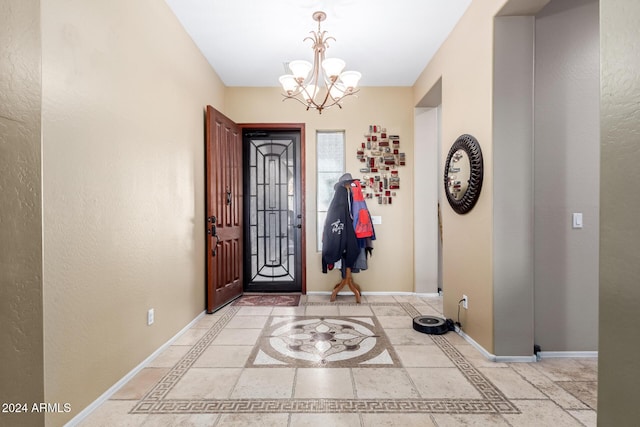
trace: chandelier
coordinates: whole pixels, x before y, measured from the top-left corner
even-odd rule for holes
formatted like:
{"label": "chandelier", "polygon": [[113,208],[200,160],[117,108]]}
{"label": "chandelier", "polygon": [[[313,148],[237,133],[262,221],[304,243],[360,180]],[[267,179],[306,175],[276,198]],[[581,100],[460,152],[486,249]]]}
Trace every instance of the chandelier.
{"label": "chandelier", "polygon": [[314,108],[321,114],[323,109],[336,105],[342,109],[340,102],[343,98],[358,93],[357,86],[362,74],[356,71],[342,71],[346,65],[344,60],[336,58],[325,58],[325,51],[329,47],[328,41],[336,38],[326,36],[326,31],[321,31],[320,23],[326,19],[326,13],[319,11],[312,14],[313,19],[318,22],[318,30],[309,32],[313,35],[306,37],[303,41],[309,40],[313,43],[312,48],[314,52],[314,61],[312,65],[309,61],[299,60],[291,61],[288,66],[292,74],[283,75],[279,79],[284,91],[284,99],[294,99],[305,105],[307,110]]}

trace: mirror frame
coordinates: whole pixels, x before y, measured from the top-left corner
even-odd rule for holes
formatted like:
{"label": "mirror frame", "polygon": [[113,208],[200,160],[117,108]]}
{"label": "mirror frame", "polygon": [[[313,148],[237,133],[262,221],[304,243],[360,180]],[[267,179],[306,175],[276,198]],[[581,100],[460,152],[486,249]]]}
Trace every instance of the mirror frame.
{"label": "mirror frame", "polygon": [[[444,174],[444,188],[447,199],[453,210],[459,214],[466,214],[474,207],[480,195],[483,178],[483,160],[481,148],[476,138],[468,134],[463,134],[457,138],[450,149],[445,163]],[[470,176],[467,189],[463,196],[458,200],[453,197],[450,192],[448,186],[449,171],[451,164],[452,156],[459,150],[465,151],[469,159],[470,167]]]}

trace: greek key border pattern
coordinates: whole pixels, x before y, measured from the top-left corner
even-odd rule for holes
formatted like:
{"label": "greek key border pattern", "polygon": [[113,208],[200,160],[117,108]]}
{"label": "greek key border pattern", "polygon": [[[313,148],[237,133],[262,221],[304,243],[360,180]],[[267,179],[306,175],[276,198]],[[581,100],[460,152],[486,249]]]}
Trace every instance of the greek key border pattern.
{"label": "greek key border pattern", "polygon": [[[481,395],[489,401],[499,403],[501,413],[519,413],[519,411],[496,386],[474,367],[443,335],[432,335],[431,337],[435,344],[440,348]],[[421,315],[410,303],[401,303],[401,305],[410,316],[415,317]]]}
{"label": "greek key border pattern", "polygon": [[507,413],[513,412],[499,402],[490,402],[485,400],[471,399],[301,399],[225,399],[223,400],[182,400],[142,401],[130,412],[139,414],[212,413],[439,413],[484,414]]}
{"label": "greek key border pattern", "polygon": [[157,385],[144,396],[141,402],[146,401],[155,401],[162,400],[206,349],[238,311],[240,307],[232,306],[228,306],[222,316],[192,348],[160,381]]}

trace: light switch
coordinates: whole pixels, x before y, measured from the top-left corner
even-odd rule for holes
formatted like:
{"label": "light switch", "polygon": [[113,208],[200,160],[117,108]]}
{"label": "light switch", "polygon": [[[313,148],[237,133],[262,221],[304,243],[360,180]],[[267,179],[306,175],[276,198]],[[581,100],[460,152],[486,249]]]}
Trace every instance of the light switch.
{"label": "light switch", "polygon": [[575,229],[579,229],[583,228],[583,214],[581,213],[573,213],[572,216],[572,227]]}
{"label": "light switch", "polygon": [[371,218],[372,224],[376,225],[377,224],[382,224],[382,217],[380,216],[371,216]]}

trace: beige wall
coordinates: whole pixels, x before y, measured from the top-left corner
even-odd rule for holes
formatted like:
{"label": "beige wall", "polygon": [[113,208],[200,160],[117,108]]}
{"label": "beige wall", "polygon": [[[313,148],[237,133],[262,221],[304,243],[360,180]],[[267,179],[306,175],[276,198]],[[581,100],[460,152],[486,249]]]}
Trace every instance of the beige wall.
{"label": "beige wall", "polygon": [[[39,402],[44,400],[43,377],[42,261],[41,170],[40,118],[41,114],[40,0],[20,1],[0,0],[0,297],[0,403]],[[40,425],[45,416],[37,413],[16,414],[0,413],[0,425]]]}
{"label": "beige wall", "polygon": [[637,223],[640,201],[639,192],[628,190],[640,184],[638,125],[640,116],[637,104],[640,94],[637,71],[640,66],[640,36],[637,25],[637,18],[640,14],[640,3],[635,0],[600,0],[601,109],[600,116],[601,125],[600,250],[600,312],[598,406],[598,426],[625,426],[636,425],[640,416],[640,407],[638,403],[640,376],[638,326],[640,322],[640,244],[640,228]]}
{"label": "beige wall", "polygon": [[[69,402],[74,410],[69,414],[48,414],[48,424],[57,425],[77,414],[204,310],[204,109],[208,103],[224,111],[224,86],[183,30],[164,2],[119,0],[99,3],[78,0],[42,2],[43,96],[42,121],[43,158],[45,402]],[[155,325],[146,326],[147,309],[155,308]]]}
{"label": "beige wall", "polygon": [[444,316],[457,319],[457,304],[463,293],[469,297],[469,310],[462,311],[460,320],[466,333],[489,351],[493,351],[492,250],[492,219],[491,198],[492,180],[491,107],[493,30],[492,19],[504,0],[493,0],[481,2],[472,2],[464,16],[416,82],[413,97],[414,105],[419,105],[422,99],[442,77],[442,140],[441,165],[445,161],[448,150],[458,136],[468,133],[476,137],[483,152],[485,173],[482,192],[474,209],[464,216],[457,215],[445,201],[442,205]]}
{"label": "beige wall", "polygon": [[[596,287],[598,230],[592,227],[598,223],[598,178],[597,127],[598,34],[596,1],[552,2],[537,20],[535,102],[536,129],[532,132],[531,95],[533,91],[531,56],[533,31],[522,33],[522,49],[515,35],[505,35],[505,23],[525,19],[529,26],[532,18],[499,18],[493,16],[537,14],[549,0],[528,1],[475,1],[415,84],[414,104],[427,107],[431,101],[427,94],[441,83],[442,121],[442,160],[457,135],[470,133],[477,137],[482,147],[485,163],[485,180],[478,205],[468,215],[459,216],[443,203],[443,278],[445,317],[455,317],[461,294],[469,295],[469,310],[462,310],[462,329],[488,351],[499,356],[524,356],[531,354],[534,341],[542,346],[543,351],[597,351],[597,334],[592,332],[598,317]],[[570,228],[570,212],[584,212],[585,228],[577,231]],[[519,199],[505,196],[512,188],[518,188]],[[527,76],[516,88],[510,87],[514,78]],[[536,138],[535,160],[531,158],[533,134]],[[520,167],[510,172],[516,153]],[[513,51],[500,57],[506,42]],[[514,24],[515,31],[524,30],[524,25]],[[505,159],[512,159],[511,164],[505,167]],[[513,120],[519,110],[521,119]]]}
{"label": "beige wall", "polygon": [[305,123],[306,127],[306,202],[305,211],[307,263],[307,291],[330,291],[339,280],[339,272],[321,273],[321,255],[316,250],[316,224],[315,139],[317,130],[344,130],[346,134],[346,170],[356,177],[362,165],[356,158],[356,153],[370,124],[378,124],[387,128],[388,133],[400,135],[401,150],[407,153],[407,165],[399,169],[401,188],[391,205],[380,205],[372,201],[368,202],[368,207],[372,215],[382,216],[382,224],[375,226],[377,239],[374,243],[374,252],[369,264],[369,269],[355,276],[356,282],[360,284],[363,292],[414,292],[413,243],[413,117],[410,88],[396,88],[364,87],[357,96],[345,99],[343,109],[328,109],[320,115],[314,111],[306,111],[302,105],[292,100],[283,101],[279,88],[228,88],[225,103],[225,114],[238,123]]}
{"label": "beige wall", "polygon": [[525,1],[517,0],[488,0],[480,2],[473,2],[465,14],[414,85],[413,100],[415,106],[427,107],[423,100],[432,88],[442,81],[442,151],[440,155],[443,164],[450,146],[460,134],[469,133],[477,138],[483,151],[485,173],[482,192],[477,204],[472,211],[465,215],[458,215],[446,203],[442,203],[444,315],[456,319],[458,302],[465,293],[469,299],[469,309],[462,311],[460,320],[464,331],[489,352],[494,352],[493,249],[494,230],[493,225],[493,85],[494,33],[493,18],[502,12],[514,15],[536,13],[548,0]]}

